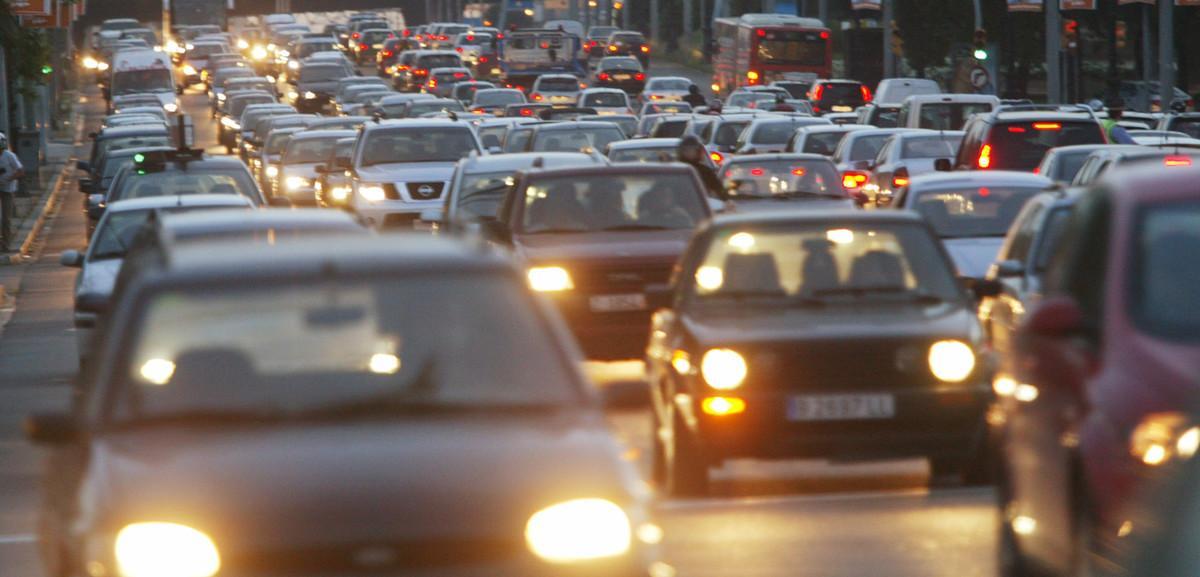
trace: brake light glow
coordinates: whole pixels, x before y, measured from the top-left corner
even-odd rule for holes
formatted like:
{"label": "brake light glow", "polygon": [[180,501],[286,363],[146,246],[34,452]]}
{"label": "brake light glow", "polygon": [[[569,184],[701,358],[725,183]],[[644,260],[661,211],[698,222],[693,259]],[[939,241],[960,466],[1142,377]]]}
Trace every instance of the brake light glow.
{"label": "brake light glow", "polygon": [[803,168],[798,167],[793,169],[792,169],[791,173],[795,176],[803,176],[806,174],[806,170]]}
{"label": "brake light glow", "polygon": [[352,40],[353,39],[357,39],[361,37],[361,34],[357,32],[356,32],[351,35]]}
{"label": "brake light glow", "polygon": [[461,47],[456,47],[455,50],[456,52],[461,53],[463,52],[463,48]]}
{"label": "brake light glow", "polygon": [[361,43],[359,46],[360,50],[364,51],[369,49],[369,45],[364,43]]}
{"label": "brake light glow", "polygon": [[986,169],[990,168],[992,161],[991,157],[992,149],[989,144],[985,144],[981,149],[977,161],[978,168],[982,169]]}
{"label": "brake light glow", "polygon": [[408,29],[404,29],[402,34],[403,34],[404,37],[409,37],[412,35],[412,31]]}
{"label": "brake light glow", "polygon": [[762,29],[758,29],[757,31],[756,29],[756,35],[761,38],[766,36],[766,31]]}
{"label": "brake light glow", "polygon": [[1061,124],[1054,122],[1043,122],[1041,123],[1034,123],[1033,128],[1037,130],[1045,130],[1056,131],[1061,129]]}
{"label": "brake light glow", "polygon": [[490,59],[486,56],[480,56],[478,60],[481,63],[487,63],[489,60]]}
{"label": "brake light glow", "polygon": [[751,176],[756,176],[754,177],[762,176],[765,174],[764,170],[761,168],[754,168],[749,171],[749,172]]}
{"label": "brake light glow", "polygon": [[428,74],[428,70],[426,69],[419,69],[419,68],[413,70],[413,74],[417,76],[424,76]]}
{"label": "brake light glow", "polygon": [[438,84],[436,77],[431,77],[428,82],[428,86],[431,88],[436,88]]}
{"label": "brake light glow", "polygon": [[618,51],[618,50],[617,46],[613,45],[609,45],[608,48],[609,51],[614,53]]}
{"label": "brake light glow", "polygon": [[981,187],[978,191],[978,195],[985,198],[989,196],[990,196],[990,189],[986,187]]}
{"label": "brake light glow", "polygon": [[606,81],[610,79],[610,75],[608,73],[602,72],[598,74],[598,79],[604,81]]}
{"label": "brake light glow", "polygon": [[635,80],[641,81],[645,79],[645,74],[640,72],[635,74]]}
{"label": "brake light glow", "polygon": [[1193,161],[1189,157],[1183,156],[1169,156],[1164,159],[1164,165],[1168,167],[1191,166]]}
{"label": "brake light glow", "polygon": [[757,71],[751,70],[746,73],[747,80],[751,84],[755,84],[759,81],[760,77],[759,73]]}
{"label": "brake light glow", "polygon": [[537,93],[533,93],[532,95],[531,93],[531,99],[535,101],[539,101],[543,98],[541,94]]}
{"label": "brake light glow", "polygon": [[387,58],[393,56],[393,52],[389,50],[383,50],[382,53],[383,57]]}
{"label": "brake light glow", "polygon": [[859,188],[866,183],[868,177],[865,173],[857,172],[845,172],[843,176],[842,184],[845,189],[855,189]]}
{"label": "brake light glow", "polygon": [[644,45],[640,47],[641,52],[645,53],[649,53],[650,51],[650,47],[645,45]]}
{"label": "brake light glow", "polygon": [[455,79],[461,79],[466,78],[466,74],[461,72],[457,72],[453,75]]}
{"label": "brake light glow", "polygon": [[813,89],[813,95],[812,100],[820,100],[822,97],[823,89],[823,85],[817,84]]}
{"label": "brake light glow", "polygon": [[1011,133],[1023,133],[1027,132],[1025,128],[1020,126],[1008,126],[1007,130]]}
{"label": "brake light glow", "polygon": [[533,112],[533,110],[529,108],[523,108],[519,110],[519,114],[522,116],[532,116]]}
{"label": "brake light glow", "polygon": [[720,165],[723,161],[723,155],[718,152],[714,151],[710,153],[710,158],[715,164]]}
{"label": "brake light glow", "polygon": [[475,40],[475,36],[470,34],[466,36],[466,40],[469,41],[473,41]]}
{"label": "brake light glow", "polygon": [[899,168],[893,173],[892,184],[892,189],[898,189],[907,186],[910,181],[907,169],[903,168]]}
{"label": "brake light glow", "polygon": [[820,38],[824,40],[830,38],[830,32],[826,31],[822,31],[821,33],[820,31]]}
{"label": "brake light glow", "polygon": [[869,89],[864,85],[860,85],[861,92],[864,103],[869,103],[872,99],[872,95]]}

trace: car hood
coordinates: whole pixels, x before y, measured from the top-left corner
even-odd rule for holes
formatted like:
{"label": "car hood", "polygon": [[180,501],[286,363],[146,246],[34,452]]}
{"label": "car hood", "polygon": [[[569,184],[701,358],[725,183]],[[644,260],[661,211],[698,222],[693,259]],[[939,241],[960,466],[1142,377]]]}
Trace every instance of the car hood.
{"label": "car hood", "polygon": [[723,306],[699,309],[682,317],[687,329],[701,347],[744,344],[748,345],[768,343],[843,340],[851,341],[863,338],[893,338],[954,337],[969,340],[975,336],[975,318],[966,305],[950,303],[928,305],[913,303],[864,303],[839,304],[822,307],[781,309],[776,306]]}
{"label": "car hood", "polygon": [[548,262],[626,259],[635,260],[657,260],[676,259],[682,254],[693,231],[689,229],[664,231],[622,231],[570,234],[523,234],[518,236],[519,253],[528,261],[540,263]]}
{"label": "car hood", "polygon": [[96,522],[116,525],[147,519],[182,522],[210,534],[231,566],[252,551],[300,551],[384,543],[459,542],[492,543],[509,541],[522,546],[523,527],[531,514],[551,504],[580,497],[604,497],[626,505],[635,502],[636,473],[619,459],[619,450],[599,416],[571,415],[536,417],[474,414],[468,417],[419,417],[403,420],[368,420],[356,422],[209,428],[159,428],[106,435],[93,444],[91,478],[84,490],[104,506]]}
{"label": "car hood", "polygon": [[111,296],[115,285],[116,278],[122,266],[123,258],[112,258],[87,262],[80,272],[76,290],[76,295],[96,295]]}
{"label": "car hood", "polygon": [[995,260],[1004,241],[1004,237],[979,237],[975,238],[943,238],[942,242],[953,261],[960,276],[976,278],[983,278],[986,274],[989,267]]}
{"label": "car hood", "polygon": [[328,95],[333,93],[337,90],[338,83],[334,81],[332,82],[299,82],[297,85],[297,90],[302,93],[305,91],[310,91],[316,93],[320,93]]}
{"label": "car hood", "polygon": [[738,213],[777,211],[775,210],[821,210],[855,208],[855,202],[849,198],[843,199],[817,199],[739,199],[734,202]]}
{"label": "car hood", "polygon": [[382,183],[423,182],[448,181],[452,176],[455,164],[451,162],[416,162],[412,163],[392,163],[376,165],[357,169],[357,173],[361,181]]}

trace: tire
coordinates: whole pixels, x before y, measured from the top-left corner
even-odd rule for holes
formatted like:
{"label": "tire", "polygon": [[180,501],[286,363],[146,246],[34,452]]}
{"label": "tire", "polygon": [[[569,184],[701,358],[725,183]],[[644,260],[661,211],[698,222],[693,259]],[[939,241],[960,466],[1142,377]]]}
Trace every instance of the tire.
{"label": "tire", "polygon": [[671,449],[667,462],[667,493],[674,497],[702,497],[708,495],[709,483],[708,464],[695,440],[690,434],[679,416],[675,415],[672,422]]}

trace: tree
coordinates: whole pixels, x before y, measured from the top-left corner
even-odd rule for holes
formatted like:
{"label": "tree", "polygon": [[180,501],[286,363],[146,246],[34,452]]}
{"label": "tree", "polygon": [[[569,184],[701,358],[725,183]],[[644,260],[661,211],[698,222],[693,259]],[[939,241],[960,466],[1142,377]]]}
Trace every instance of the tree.
{"label": "tree", "polygon": [[895,14],[898,32],[903,40],[905,59],[920,77],[924,77],[929,67],[944,65],[953,43],[967,41],[971,38],[973,17],[971,3],[965,0],[896,0]]}

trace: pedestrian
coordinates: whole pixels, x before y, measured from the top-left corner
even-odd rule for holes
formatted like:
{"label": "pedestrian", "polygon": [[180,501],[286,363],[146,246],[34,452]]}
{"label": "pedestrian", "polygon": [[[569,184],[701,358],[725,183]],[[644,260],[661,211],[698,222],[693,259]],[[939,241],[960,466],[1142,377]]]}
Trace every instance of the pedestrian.
{"label": "pedestrian", "polygon": [[688,94],[682,99],[694,108],[698,108],[704,106],[706,103],[706,99],[701,95],[699,87],[695,84],[691,84],[688,89]]}
{"label": "pedestrian", "polygon": [[793,106],[787,103],[783,94],[777,94],[773,105],[770,109],[770,111],[777,112],[794,112],[797,110]]}
{"label": "pedestrian", "polygon": [[15,153],[10,150],[7,136],[0,131],[0,252],[9,252],[13,234],[11,224],[15,209],[14,201],[20,179],[25,175],[23,167]]}
{"label": "pedestrian", "polygon": [[1102,121],[1105,136],[1110,144],[1136,144],[1132,137],[1128,134],[1126,130],[1117,123],[1123,118],[1124,104],[1123,98],[1111,98],[1105,103],[1108,110],[1108,117]]}
{"label": "pedestrian", "polygon": [[706,190],[710,196],[722,200],[728,200],[730,197],[710,164],[708,157],[708,152],[703,143],[696,135],[688,134],[680,139],[677,151],[679,161],[692,166],[699,175]]}

